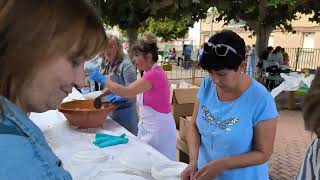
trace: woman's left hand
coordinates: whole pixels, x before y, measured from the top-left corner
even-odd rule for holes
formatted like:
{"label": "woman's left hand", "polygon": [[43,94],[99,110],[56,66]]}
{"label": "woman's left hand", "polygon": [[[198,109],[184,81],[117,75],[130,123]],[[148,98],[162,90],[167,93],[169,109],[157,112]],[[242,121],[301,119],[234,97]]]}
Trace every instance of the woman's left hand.
{"label": "woman's left hand", "polygon": [[214,161],[208,164],[198,171],[197,171],[193,177],[194,179],[192,180],[212,180],[214,178],[218,177],[220,173],[221,173],[225,170],[224,165],[220,162],[222,161]]}

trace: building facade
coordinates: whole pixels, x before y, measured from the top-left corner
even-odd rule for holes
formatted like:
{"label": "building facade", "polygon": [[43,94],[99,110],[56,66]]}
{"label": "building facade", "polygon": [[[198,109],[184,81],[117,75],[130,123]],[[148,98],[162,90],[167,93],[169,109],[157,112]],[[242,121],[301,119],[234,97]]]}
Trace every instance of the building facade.
{"label": "building facade", "polygon": [[[269,46],[279,46],[287,48],[311,48],[320,49],[320,24],[314,23],[308,20],[309,17],[305,15],[300,15],[301,18],[292,22],[293,29],[297,32],[295,34],[286,32],[283,32],[279,29],[274,30],[271,34],[269,38]],[[238,33],[245,41],[247,45],[255,44],[256,38],[253,36],[251,36],[253,32],[245,31],[239,27],[244,24],[243,22],[237,23],[232,22],[228,25],[224,26],[224,22],[215,22],[211,23],[211,17],[207,17],[207,18],[201,21],[200,30],[200,42],[202,43],[208,40],[210,33],[214,35],[214,32],[220,31],[223,29],[229,29],[234,31]]]}

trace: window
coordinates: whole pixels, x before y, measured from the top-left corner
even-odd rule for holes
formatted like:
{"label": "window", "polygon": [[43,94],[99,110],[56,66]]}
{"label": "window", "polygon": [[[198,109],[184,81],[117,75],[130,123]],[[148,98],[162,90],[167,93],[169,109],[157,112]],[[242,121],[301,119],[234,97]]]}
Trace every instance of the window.
{"label": "window", "polygon": [[314,43],[315,33],[313,32],[306,32],[304,33],[303,34],[303,48],[314,48]]}
{"label": "window", "polygon": [[274,44],[274,35],[270,35],[269,38],[268,46],[272,46],[273,48]]}

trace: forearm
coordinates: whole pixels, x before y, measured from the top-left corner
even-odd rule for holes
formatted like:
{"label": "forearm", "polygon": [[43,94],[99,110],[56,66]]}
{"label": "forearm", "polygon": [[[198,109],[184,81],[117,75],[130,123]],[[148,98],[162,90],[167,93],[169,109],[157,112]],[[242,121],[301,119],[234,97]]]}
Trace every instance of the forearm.
{"label": "forearm", "polygon": [[138,94],[134,94],[134,92],[130,90],[129,86],[125,86],[115,83],[111,81],[109,81],[107,86],[108,90],[112,93],[123,97],[132,98],[136,96]]}
{"label": "forearm", "polygon": [[199,150],[200,144],[200,137],[199,132],[196,126],[195,125],[191,125],[190,127],[189,125],[189,130],[187,134],[187,141],[189,152],[189,157],[190,163],[197,163]]}
{"label": "forearm", "polygon": [[263,151],[254,150],[245,154],[237,156],[231,157],[227,157],[223,159],[217,160],[218,161],[223,165],[225,170],[231,169],[235,169],[240,168],[251,166],[258,165],[262,164],[268,161],[271,155],[271,152],[270,154],[262,152]]}

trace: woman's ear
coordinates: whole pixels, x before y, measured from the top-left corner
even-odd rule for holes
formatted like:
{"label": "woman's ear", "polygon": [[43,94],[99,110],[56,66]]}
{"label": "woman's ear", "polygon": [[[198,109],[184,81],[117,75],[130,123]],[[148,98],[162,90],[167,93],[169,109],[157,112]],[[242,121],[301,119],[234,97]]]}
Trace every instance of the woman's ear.
{"label": "woman's ear", "polygon": [[150,53],[146,54],[146,56],[147,62],[153,64],[153,59],[151,58],[153,58],[151,53]]}
{"label": "woman's ear", "polygon": [[246,61],[242,61],[239,67],[240,72],[245,72],[246,70],[247,65]]}

